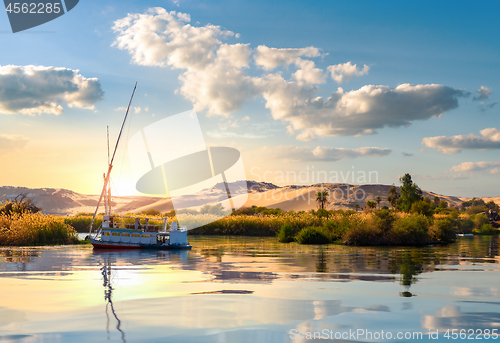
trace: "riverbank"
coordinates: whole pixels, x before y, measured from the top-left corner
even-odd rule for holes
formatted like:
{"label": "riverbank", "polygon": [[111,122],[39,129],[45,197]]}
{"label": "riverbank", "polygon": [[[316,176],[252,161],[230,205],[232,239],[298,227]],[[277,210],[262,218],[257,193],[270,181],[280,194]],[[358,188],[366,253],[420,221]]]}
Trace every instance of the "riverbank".
{"label": "riverbank", "polygon": [[429,244],[454,242],[456,238],[455,228],[458,221],[450,216],[432,216],[428,217],[420,214],[410,214],[386,210],[379,210],[371,212],[339,211],[320,211],[312,213],[298,212],[284,212],[280,214],[264,215],[239,215],[229,216],[190,231],[194,235],[236,235],[259,236],[279,236],[281,242],[295,241],[305,244],[320,244],[337,243],[347,245],[372,246],[418,246]]}
{"label": "riverbank", "polygon": [[8,216],[4,214],[0,214],[0,246],[26,246],[45,245],[68,244],[77,244],[81,242],[78,238],[78,234],[74,228],[64,222],[63,218],[55,216],[38,213],[31,213],[13,213]]}
{"label": "riverbank", "polygon": [[[196,226],[199,222],[209,223],[189,231],[189,235],[259,236],[264,237],[279,237],[280,242],[289,242],[294,241],[304,244],[327,244],[331,243],[362,246],[417,246],[440,243],[447,244],[455,241],[457,232],[465,232],[486,233],[480,228],[484,227],[486,219],[479,215],[460,214],[456,211],[445,214],[436,214],[428,216],[398,212],[386,209],[369,212],[358,212],[349,210],[329,211],[323,210],[307,212],[300,212],[266,209],[259,212],[243,211],[224,217],[219,214],[196,214],[190,213],[178,214],[168,213],[168,222],[179,221]],[[69,244],[81,243],[77,237],[77,233],[87,233],[92,219],[89,214],[64,217],[29,213],[21,215],[16,214],[10,217],[4,216],[0,217],[0,245],[8,246],[19,245]],[[102,224],[102,216],[98,216],[94,223],[94,231]]]}

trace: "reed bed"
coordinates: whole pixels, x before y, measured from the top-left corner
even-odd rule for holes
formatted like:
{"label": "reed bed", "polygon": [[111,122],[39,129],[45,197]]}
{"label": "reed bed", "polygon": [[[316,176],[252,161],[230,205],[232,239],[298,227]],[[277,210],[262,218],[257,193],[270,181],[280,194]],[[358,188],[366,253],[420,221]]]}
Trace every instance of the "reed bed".
{"label": "reed bed", "polygon": [[63,218],[50,215],[44,215],[40,213],[14,213],[9,216],[4,214],[0,215],[0,246],[23,246],[44,245],[67,244],[78,244],[77,232],[70,226],[64,222]]}
{"label": "reed bed", "polygon": [[[340,211],[321,216],[311,213],[284,213],[280,215],[246,215],[228,216],[190,231],[189,234],[211,235],[278,236],[279,240],[283,242],[295,240],[305,244],[315,244],[315,242],[335,242],[348,245],[360,245],[364,246],[377,245],[422,245],[432,243],[448,243],[454,241],[455,237],[454,227],[457,222],[445,216],[434,218],[418,214],[412,214],[383,210],[371,212]],[[329,238],[327,240],[323,239],[323,235]]]}
{"label": "reed bed", "polygon": [[192,230],[188,233],[199,235],[236,235],[259,236],[275,236],[282,226],[286,223],[292,226],[295,233],[306,227],[311,226],[323,226],[324,219],[310,213],[285,213],[280,215],[234,215],[225,217]]}

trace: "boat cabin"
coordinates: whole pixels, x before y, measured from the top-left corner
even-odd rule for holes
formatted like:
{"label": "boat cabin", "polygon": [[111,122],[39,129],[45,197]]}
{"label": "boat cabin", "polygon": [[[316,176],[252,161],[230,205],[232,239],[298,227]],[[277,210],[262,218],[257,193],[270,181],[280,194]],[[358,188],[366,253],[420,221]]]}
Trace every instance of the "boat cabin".
{"label": "boat cabin", "polygon": [[100,234],[101,241],[106,242],[135,244],[146,245],[187,245],[187,229],[184,227],[178,227],[177,222],[173,222],[169,225],[166,218],[148,218],[138,217],[116,216],[104,216]]}

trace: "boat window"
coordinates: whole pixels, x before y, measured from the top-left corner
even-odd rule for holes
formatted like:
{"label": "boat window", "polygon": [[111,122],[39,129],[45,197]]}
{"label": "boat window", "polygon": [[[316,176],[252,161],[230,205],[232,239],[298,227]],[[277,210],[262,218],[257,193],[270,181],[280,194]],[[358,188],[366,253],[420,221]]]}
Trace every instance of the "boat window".
{"label": "boat window", "polygon": [[110,236],[110,232],[104,232],[104,236]]}
{"label": "boat window", "polygon": [[117,233],[115,232],[111,234],[114,236],[120,236],[120,233]]}
{"label": "boat window", "polygon": [[122,236],[128,237],[131,235],[129,233],[125,233],[125,232],[120,235]]}
{"label": "boat window", "polygon": [[149,238],[150,236],[148,233],[147,235],[145,234],[141,236],[144,237]]}

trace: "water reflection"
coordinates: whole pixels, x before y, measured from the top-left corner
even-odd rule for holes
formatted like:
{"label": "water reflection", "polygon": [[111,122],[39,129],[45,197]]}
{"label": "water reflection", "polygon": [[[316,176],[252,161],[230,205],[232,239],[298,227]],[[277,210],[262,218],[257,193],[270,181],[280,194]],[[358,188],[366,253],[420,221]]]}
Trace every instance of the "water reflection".
{"label": "water reflection", "polygon": [[[14,248],[0,249],[0,333],[7,335],[39,335],[40,340],[51,341],[52,335],[60,341],[80,342],[110,340],[132,341],[221,342],[291,342],[288,332],[292,329],[318,331],[325,329],[343,332],[352,329],[404,331],[455,328],[493,328],[500,320],[500,303],[491,301],[500,297],[500,269],[497,237],[477,237],[460,239],[456,244],[421,248],[389,247],[302,246],[295,244],[281,244],[274,238],[242,237],[192,237],[193,251],[96,251],[84,246]],[[106,308],[102,301],[103,288]]]}
{"label": "water reflection", "polygon": [[320,247],[317,261],[316,266],[316,272],[320,273],[324,273],[328,271],[328,269],[326,261],[326,255],[324,250],[323,247]]}
{"label": "water reflection", "polygon": [[110,320],[108,310],[109,306],[113,315],[117,323],[116,328],[121,334],[121,338],[124,343],[126,342],[125,336],[125,332],[121,328],[121,322],[117,315],[113,305],[112,296],[113,288],[111,279],[112,277],[112,272],[110,258],[108,257],[104,260],[106,261],[105,265],[101,269],[101,273],[103,277],[104,296],[106,303],[106,315],[107,319],[106,330],[108,335],[107,337],[108,341],[110,339],[109,332],[109,326]]}

